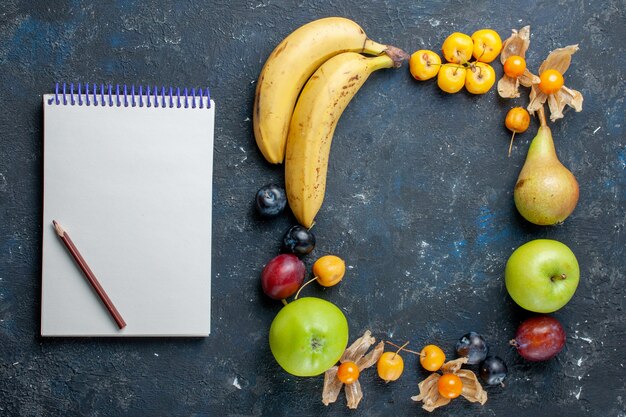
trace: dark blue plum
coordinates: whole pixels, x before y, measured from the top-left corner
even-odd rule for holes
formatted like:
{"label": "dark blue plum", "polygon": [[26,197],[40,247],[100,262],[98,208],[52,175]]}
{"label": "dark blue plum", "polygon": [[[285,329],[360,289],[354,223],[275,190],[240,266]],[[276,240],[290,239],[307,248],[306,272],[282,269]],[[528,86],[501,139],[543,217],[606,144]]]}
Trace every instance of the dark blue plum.
{"label": "dark blue plum", "polygon": [[285,234],[283,238],[282,251],[302,256],[309,254],[315,248],[316,240],[314,234],[309,230],[299,225],[294,225]]}
{"label": "dark blue plum", "polygon": [[481,378],[485,384],[490,385],[501,385],[507,375],[507,366],[501,358],[497,357],[489,356],[484,361],[480,363],[479,369],[479,373]]}
{"label": "dark blue plum", "polygon": [[260,215],[264,217],[275,217],[284,211],[287,201],[285,190],[281,187],[275,184],[269,184],[259,189],[256,195],[256,207]]}
{"label": "dark blue plum", "polygon": [[487,357],[488,350],[488,346],[483,337],[475,332],[470,332],[459,339],[456,345],[457,356],[469,358],[467,364],[473,365],[478,364]]}

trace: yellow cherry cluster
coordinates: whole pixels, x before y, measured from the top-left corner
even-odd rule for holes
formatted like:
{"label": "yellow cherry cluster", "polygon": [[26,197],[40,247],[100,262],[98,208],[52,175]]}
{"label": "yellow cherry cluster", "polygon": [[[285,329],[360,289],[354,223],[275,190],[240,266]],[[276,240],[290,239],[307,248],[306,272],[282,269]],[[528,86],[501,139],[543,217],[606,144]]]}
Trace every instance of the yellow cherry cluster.
{"label": "yellow cherry cluster", "polygon": [[[499,54],[502,48],[502,42],[498,33],[491,29],[482,29],[475,32],[471,37],[463,33],[455,32],[447,37],[442,46],[442,51],[444,58],[447,62],[443,64],[438,54],[430,50],[419,50],[412,54],[409,63],[409,68],[412,75],[416,80],[427,80],[437,76],[437,82],[440,89],[448,93],[456,93],[464,87],[472,94],[484,94],[494,85],[496,76],[494,69],[489,65]],[[476,61],[470,62],[473,57]]]}

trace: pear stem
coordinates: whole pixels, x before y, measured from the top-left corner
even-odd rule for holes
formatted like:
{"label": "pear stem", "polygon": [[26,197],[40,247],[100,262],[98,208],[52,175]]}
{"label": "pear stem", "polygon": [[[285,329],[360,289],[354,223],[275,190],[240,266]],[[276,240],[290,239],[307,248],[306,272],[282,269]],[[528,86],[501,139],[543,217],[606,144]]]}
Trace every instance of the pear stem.
{"label": "pear stem", "polygon": [[566,278],[566,274],[562,273],[564,274],[556,275],[552,276],[551,279],[553,282],[559,280],[565,280]]}
{"label": "pear stem", "polygon": [[547,121],[545,115],[544,107],[543,104],[539,107],[538,111],[540,123],[541,128],[542,127],[547,127]]}

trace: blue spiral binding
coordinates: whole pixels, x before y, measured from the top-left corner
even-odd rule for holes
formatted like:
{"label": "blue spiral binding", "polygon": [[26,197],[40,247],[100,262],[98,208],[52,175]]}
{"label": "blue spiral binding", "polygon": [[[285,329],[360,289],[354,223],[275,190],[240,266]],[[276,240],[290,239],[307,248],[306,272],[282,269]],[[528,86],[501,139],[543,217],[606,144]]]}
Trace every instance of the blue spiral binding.
{"label": "blue spiral binding", "polygon": [[78,83],[76,87],[74,83],[69,84],[56,82],[54,92],[48,100],[49,105],[55,105],[119,107],[131,107],[179,108],[205,108],[205,99],[207,104],[206,108],[211,109],[210,89],[183,88],[181,93],[181,87],[170,87],[161,86],[160,91],[158,86],[145,86],[139,85],[137,89],[134,85],[122,85],[116,84],[114,89],[112,84],[100,84],[92,83],[90,88],[90,83]]}

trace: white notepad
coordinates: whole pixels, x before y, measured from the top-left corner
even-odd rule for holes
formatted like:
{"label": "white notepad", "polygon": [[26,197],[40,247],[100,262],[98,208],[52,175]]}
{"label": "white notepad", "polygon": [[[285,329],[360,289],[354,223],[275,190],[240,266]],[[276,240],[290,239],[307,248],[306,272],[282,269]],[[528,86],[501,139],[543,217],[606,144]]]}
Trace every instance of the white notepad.
{"label": "white notepad", "polygon": [[[207,336],[210,331],[212,167],[215,105],[208,95],[208,90],[184,90],[187,94],[168,89],[87,87],[87,91],[57,85],[57,94],[44,95],[44,189],[41,330],[42,336]],[[120,330],[54,230],[52,220],[57,220],[67,232],[128,325]]]}

